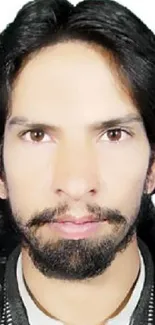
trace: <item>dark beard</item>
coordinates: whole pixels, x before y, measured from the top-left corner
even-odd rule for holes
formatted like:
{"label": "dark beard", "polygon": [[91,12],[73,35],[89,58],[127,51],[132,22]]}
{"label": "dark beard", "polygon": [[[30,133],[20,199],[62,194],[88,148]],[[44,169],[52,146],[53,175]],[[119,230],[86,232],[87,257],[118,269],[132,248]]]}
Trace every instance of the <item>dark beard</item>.
{"label": "dark beard", "polygon": [[107,269],[115,258],[117,253],[125,249],[132,239],[136,229],[139,218],[131,218],[132,224],[129,225],[125,217],[120,214],[118,210],[103,209],[97,206],[87,206],[87,210],[95,215],[95,221],[102,221],[106,218],[112,226],[111,235],[104,236],[103,239],[101,235],[98,239],[86,239],[74,240],[60,239],[55,242],[52,241],[52,239],[45,243],[44,241],[35,234],[38,228],[47,223],[56,220],[57,212],[58,214],[66,210],[66,206],[63,206],[58,209],[53,210],[47,209],[38,214],[35,214],[25,226],[19,221],[21,220],[20,216],[12,217],[16,231],[20,236],[23,245],[27,250],[34,264],[39,271],[47,277],[73,281],[89,279],[100,275]]}
{"label": "dark beard", "polygon": [[49,278],[55,278],[59,279],[76,281],[89,279],[100,275],[107,269],[115,258],[116,254],[124,250],[131,241],[134,233],[135,233],[135,225],[132,225],[128,232],[121,242],[117,246],[113,239],[108,238],[104,240],[97,241],[91,242],[87,240],[59,240],[55,246],[50,242],[42,246],[37,240],[30,241],[28,245],[29,254],[34,264],[39,271]]}

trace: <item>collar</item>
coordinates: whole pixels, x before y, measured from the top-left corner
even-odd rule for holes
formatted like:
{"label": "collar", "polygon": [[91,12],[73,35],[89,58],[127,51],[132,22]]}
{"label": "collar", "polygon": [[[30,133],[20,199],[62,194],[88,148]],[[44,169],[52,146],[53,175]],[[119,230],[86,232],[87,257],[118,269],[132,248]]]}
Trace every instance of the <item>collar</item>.
{"label": "collar", "polygon": [[40,325],[44,324],[49,325],[62,325],[62,323],[48,316],[39,309],[30,296],[25,285],[23,277],[22,266],[22,257],[20,253],[17,263],[17,270],[16,272],[17,276],[17,280],[19,292],[25,306],[30,325],[36,325],[34,324]]}
{"label": "collar", "polygon": [[[27,290],[23,279],[22,268],[22,264],[21,253],[20,255],[17,264],[17,281],[20,295],[26,308],[28,317],[30,324],[30,325],[34,325],[36,324],[40,325],[44,324],[49,325],[62,325],[62,323],[56,320],[51,318],[42,312],[36,305],[30,296]],[[137,305],[144,285],[145,277],[145,268],[143,258],[139,250],[140,258],[140,272],[139,277],[136,284],[131,297],[124,309],[122,310],[120,314],[115,317],[107,322],[107,325],[129,325],[131,316],[132,316],[134,310]]]}
{"label": "collar", "polygon": [[144,284],[145,280],[145,267],[143,258],[140,251],[139,250],[140,260],[140,273],[138,279],[131,296],[127,304],[121,312],[115,317],[107,322],[107,325],[129,325],[131,317],[139,301]]}

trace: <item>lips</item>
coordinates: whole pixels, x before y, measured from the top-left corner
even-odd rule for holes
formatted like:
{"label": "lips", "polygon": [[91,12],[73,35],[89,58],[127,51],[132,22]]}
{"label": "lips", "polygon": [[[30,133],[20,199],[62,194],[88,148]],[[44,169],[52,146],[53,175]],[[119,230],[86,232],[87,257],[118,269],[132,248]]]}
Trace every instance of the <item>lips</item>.
{"label": "lips", "polygon": [[60,218],[59,217],[59,221],[50,223],[49,225],[52,230],[57,232],[61,237],[68,239],[75,239],[73,240],[80,239],[84,239],[89,237],[93,235],[98,229],[101,224],[101,222],[95,220],[94,216],[91,215],[87,216],[79,217],[67,216],[67,215]]}
{"label": "lips", "polygon": [[94,222],[98,222],[99,220],[92,215],[82,216],[74,217],[76,216],[69,215],[65,215],[60,217],[59,216],[58,220],[56,220],[53,222],[60,223],[67,223],[65,222],[69,223],[78,224],[76,225],[81,224],[90,223]]}

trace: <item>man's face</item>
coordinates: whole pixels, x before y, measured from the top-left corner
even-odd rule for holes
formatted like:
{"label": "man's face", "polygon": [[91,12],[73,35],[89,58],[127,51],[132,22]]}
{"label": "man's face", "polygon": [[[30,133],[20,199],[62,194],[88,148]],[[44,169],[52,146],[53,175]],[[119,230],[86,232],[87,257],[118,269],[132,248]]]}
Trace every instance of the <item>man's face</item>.
{"label": "man's face", "polygon": [[123,89],[116,73],[109,65],[107,56],[83,43],[75,42],[69,42],[56,45],[44,50],[32,58],[25,66],[16,81],[13,91],[11,113],[6,124],[4,142],[4,165],[8,198],[15,221],[23,235],[24,240],[35,265],[46,275],[71,279],[82,279],[94,276],[103,272],[114,258],[116,254],[131,238],[136,218],[138,214],[146,179],[150,155],[150,149],[143,124],[138,113],[127,92]]}

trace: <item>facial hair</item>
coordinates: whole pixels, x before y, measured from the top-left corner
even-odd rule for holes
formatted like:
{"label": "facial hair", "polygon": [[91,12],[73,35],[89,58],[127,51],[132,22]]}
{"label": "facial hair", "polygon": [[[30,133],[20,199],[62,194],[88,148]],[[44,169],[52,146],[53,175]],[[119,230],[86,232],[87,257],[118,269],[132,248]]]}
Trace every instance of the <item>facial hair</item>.
{"label": "facial hair", "polygon": [[55,243],[52,239],[47,241],[43,236],[38,236],[37,234],[39,229],[45,224],[58,221],[59,215],[69,210],[67,204],[59,206],[55,209],[46,209],[41,212],[34,214],[26,224],[23,223],[20,215],[13,214],[11,210],[11,205],[8,201],[8,205],[12,216],[12,221],[16,230],[16,233],[20,236],[22,244],[28,251],[29,256],[37,269],[46,277],[67,280],[76,281],[89,279],[101,275],[109,267],[116,256],[116,254],[126,249],[126,248],[131,241],[135,232],[139,218],[135,216],[127,219],[127,217],[122,215],[119,211],[106,208],[102,208],[96,205],[87,205],[87,211],[94,215],[94,221],[101,222],[106,219],[111,227],[111,231],[109,235],[101,235],[97,238],[82,239],[76,240],[59,238]]}

